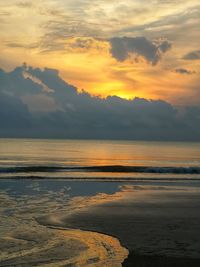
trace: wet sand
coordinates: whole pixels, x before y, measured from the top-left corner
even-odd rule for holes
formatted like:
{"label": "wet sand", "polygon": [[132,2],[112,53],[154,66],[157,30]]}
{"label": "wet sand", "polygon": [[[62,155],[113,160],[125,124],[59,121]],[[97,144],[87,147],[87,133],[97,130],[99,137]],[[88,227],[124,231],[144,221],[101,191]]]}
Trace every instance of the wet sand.
{"label": "wet sand", "polygon": [[[135,186],[131,185],[121,185],[121,191],[111,194],[100,193],[92,196],[80,196],[71,198],[62,190],[56,193],[52,191],[31,196],[25,195],[18,197],[12,197],[4,191],[0,193],[1,204],[0,209],[1,220],[0,225],[0,266],[41,266],[45,267],[58,266],[72,266],[111,267],[130,266],[138,267],[149,266],[189,266],[193,267],[200,266],[200,189],[196,188],[160,186]],[[36,183],[35,187],[36,191],[40,189]]]}
{"label": "wet sand", "polygon": [[[89,231],[99,232],[116,237],[120,240],[121,244],[129,250],[129,257],[122,266],[200,266],[200,193],[199,189],[191,188],[181,188],[157,187],[153,188],[147,187],[132,187],[126,186],[123,191],[111,196],[105,196],[99,199],[88,200],[87,204],[80,209],[67,215],[58,215],[56,224],[53,222],[50,216],[39,218],[39,222],[42,224],[76,228]],[[76,206],[76,199],[73,204]]]}
{"label": "wet sand", "polygon": [[[123,248],[118,240],[111,236],[99,233],[70,228],[53,227],[53,225],[59,223],[59,216],[72,213],[83,208],[85,203],[92,203],[103,196],[87,197],[86,201],[82,203],[83,198],[77,197],[75,202],[71,199],[61,189],[61,192],[48,192],[35,195],[29,195],[11,196],[6,192],[0,192],[0,218],[0,266],[33,267],[33,266],[50,267],[57,267],[61,266],[72,267],[90,266],[99,267],[105,266],[110,267],[120,267],[122,263],[128,254],[127,249]],[[47,218],[51,218],[51,224],[40,224],[36,218],[41,218],[45,213]],[[36,185],[37,190],[40,189]]]}

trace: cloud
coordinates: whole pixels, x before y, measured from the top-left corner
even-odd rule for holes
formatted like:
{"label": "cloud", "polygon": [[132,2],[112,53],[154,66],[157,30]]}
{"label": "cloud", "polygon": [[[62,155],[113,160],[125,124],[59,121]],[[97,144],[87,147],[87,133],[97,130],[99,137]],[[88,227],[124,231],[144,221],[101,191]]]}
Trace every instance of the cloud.
{"label": "cloud", "polygon": [[[167,37],[176,41],[182,38],[183,33],[187,33],[188,36],[192,33],[196,33],[197,35],[197,31],[199,23],[199,18],[200,6],[191,6],[190,8],[186,7],[185,6],[184,10],[181,2],[180,4],[183,8],[176,8],[173,10],[175,11],[170,14],[165,15],[160,17],[160,16],[156,18],[152,21],[145,23],[136,24],[136,25],[130,27],[130,26],[122,28],[120,34],[128,35],[131,34],[138,34],[138,31],[139,32],[145,35],[146,34],[151,33],[151,36],[158,36],[163,35]],[[198,41],[198,37],[194,39],[196,40],[192,40],[194,44],[194,41]],[[184,40],[187,41],[191,41],[189,40]],[[175,0],[174,3],[176,5]]]}
{"label": "cloud", "polygon": [[0,91],[0,136],[5,137],[9,134],[13,133],[16,137],[20,135],[21,137],[26,131],[26,129],[30,127],[32,122],[32,117],[28,109],[28,108],[20,99],[3,92]]}
{"label": "cloud", "polygon": [[[187,35],[195,31],[197,34],[199,23],[199,6],[196,0],[192,1],[188,0],[183,1],[179,0],[174,1],[148,0],[139,1],[125,0],[127,1],[119,0],[108,1],[104,0],[96,0],[94,5],[93,1],[85,0],[66,1],[60,0],[46,0],[42,1],[18,0],[10,0],[0,6],[0,17],[6,20],[7,25],[5,29],[6,32],[15,28],[16,35],[10,36],[11,43],[15,43],[16,39],[20,42],[27,42],[23,35],[19,34],[17,29],[21,30],[23,28],[26,35],[30,33],[29,39],[36,43],[40,42],[42,51],[59,51],[63,49],[63,42],[70,37],[86,37],[111,38],[115,36],[131,36],[136,35],[152,36],[156,37],[163,36],[167,37],[172,36],[175,41],[181,38],[187,30]],[[29,30],[30,26],[29,23],[31,19],[31,25],[34,29],[34,36]],[[11,18],[5,15],[8,12],[12,14]],[[194,39],[187,38],[197,43],[198,39]],[[181,27],[181,34],[176,32]],[[8,38],[2,37],[6,43]],[[190,31],[185,28],[190,26]]]}
{"label": "cloud", "polygon": [[110,39],[111,49],[111,55],[119,61],[124,61],[130,57],[130,55],[132,55],[136,57],[136,58],[142,56],[145,60],[153,65],[156,65],[161,58],[163,54],[167,52],[171,47],[171,44],[166,40],[154,42],[150,40],[145,37],[117,37]]}
{"label": "cloud", "polygon": [[27,44],[21,43],[9,42],[5,44],[7,45],[6,46],[10,48],[17,48],[32,49],[36,49],[38,48],[40,44],[38,43],[31,43],[29,44],[25,43]]}
{"label": "cloud", "polygon": [[21,1],[17,3],[17,6],[21,8],[32,8],[33,4],[32,2],[28,1]]}
{"label": "cloud", "polygon": [[[119,139],[156,140],[200,140],[200,109],[197,107],[188,107],[181,113],[179,109],[164,101],[158,100],[150,100],[138,98],[131,100],[126,100],[116,96],[111,96],[104,99],[93,97],[84,92],[78,93],[77,88],[65,82],[59,75],[57,70],[46,68],[43,69],[28,67],[24,65],[9,72],[0,71],[0,136],[13,137],[68,138]],[[52,89],[50,90],[44,90],[44,86]],[[24,75],[25,70],[30,75]]]}
{"label": "cloud", "polygon": [[[63,15],[59,15],[56,19],[50,20],[42,26],[45,32],[45,33],[41,38],[39,43],[41,43],[39,47],[41,52],[46,53],[54,51],[65,51],[66,45],[68,44],[67,41],[73,38],[77,38],[77,44],[80,47],[85,47],[90,44],[88,43],[90,38],[92,39],[95,36],[102,36],[100,28],[97,24],[81,20],[77,18],[75,19],[68,16]],[[78,42],[79,39],[79,44]]]}
{"label": "cloud", "polygon": [[188,60],[199,60],[200,58],[200,50],[198,50],[190,52],[183,56],[183,59]]}
{"label": "cloud", "polygon": [[176,71],[174,72],[181,74],[185,74],[190,75],[196,73],[193,71],[182,68],[178,68],[174,70]]}

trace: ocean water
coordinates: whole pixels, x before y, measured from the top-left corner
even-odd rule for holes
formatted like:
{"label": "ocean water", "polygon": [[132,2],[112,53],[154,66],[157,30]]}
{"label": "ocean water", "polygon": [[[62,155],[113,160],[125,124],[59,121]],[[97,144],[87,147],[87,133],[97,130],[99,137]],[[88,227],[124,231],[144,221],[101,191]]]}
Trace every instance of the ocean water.
{"label": "ocean water", "polygon": [[150,180],[155,181],[200,181],[200,143],[170,142],[153,142],[131,141],[109,141],[87,140],[67,140],[21,139],[0,139],[0,178],[36,178],[41,179],[45,178],[93,180],[118,181],[146,181]]}
{"label": "ocean water", "polygon": [[[0,256],[0,266],[35,262],[48,263],[53,254],[53,264],[60,261],[62,265],[66,255],[70,255],[70,249],[75,250],[70,240],[92,244],[92,257],[89,249],[79,256],[70,258],[67,264],[82,266],[84,260],[91,263],[91,259],[99,259],[104,255],[102,266],[119,266],[119,264],[106,264],[107,261],[116,260],[124,249],[113,235],[128,242],[138,233],[136,249],[143,251],[143,244],[149,241],[145,247],[148,253],[152,253],[152,249],[157,243],[156,253],[165,251],[174,253],[183,253],[183,248],[178,244],[185,244],[184,255],[198,250],[195,241],[189,239],[184,243],[180,237],[180,241],[174,237],[170,240],[170,235],[165,235],[166,228],[171,232],[177,229],[179,236],[182,228],[184,237],[186,227],[190,237],[189,230],[198,225],[197,220],[198,197],[200,188],[200,143],[138,142],[134,141],[54,140],[12,139],[0,139],[0,196],[1,206],[0,213],[1,221],[0,234],[2,242],[1,250],[7,251]],[[161,238],[168,240],[165,247],[159,247]],[[122,229],[122,235],[111,231],[116,228]],[[166,217],[159,219],[162,210]],[[70,225],[70,216],[72,216],[72,223],[69,230],[68,219]],[[160,226],[161,221],[166,221],[165,227]],[[122,261],[127,255],[127,249],[122,256]],[[83,217],[88,211],[91,217]],[[73,225],[73,214],[77,219]],[[84,231],[84,224],[87,230],[92,230],[92,232]],[[119,213],[119,219],[113,219]],[[69,233],[73,237],[68,240]],[[99,232],[106,233],[103,237]],[[187,219],[184,225],[184,215]],[[145,241],[140,237],[145,235]],[[77,227],[83,231],[73,229]],[[144,235],[144,228],[148,229]],[[198,236],[198,229],[194,236]],[[80,249],[76,244],[75,249]],[[61,258],[59,253],[64,253]],[[188,216],[192,212],[192,216]]]}

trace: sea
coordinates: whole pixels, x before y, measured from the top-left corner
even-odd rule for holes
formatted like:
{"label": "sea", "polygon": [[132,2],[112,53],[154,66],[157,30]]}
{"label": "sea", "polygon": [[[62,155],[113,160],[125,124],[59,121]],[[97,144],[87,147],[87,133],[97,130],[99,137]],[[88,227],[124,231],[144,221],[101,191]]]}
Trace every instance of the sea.
{"label": "sea", "polygon": [[[182,256],[199,249],[194,240],[194,248],[180,238],[180,242],[170,238],[174,231],[178,231],[179,236],[190,236],[191,221],[195,227],[200,224],[192,217],[198,215],[198,200],[200,185],[200,143],[172,142],[119,141],[101,140],[67,140],[33,139],[0,139],[0,215],[1,221],[0,225],[1,247],[5,251],[0,258],[0,266],[13,266],[18,263],[36,262],[49,263],[49,259],[59,257],[55,259],[63,265],[63,260],[69,253],[71,245],[69,239],[63,241],[63,236],[67,236],[69,229],[66,220],[72,218],[70,230],[74,235],[71,240],[88,240],[92,234],[96,236],[92,241],[92,258],[89,252],[82,254],[78,257],[71,258],[67,265],[79,266],[79,261],[83,263],[83,255],[86,262],[100,260],[99,255],[106,252],[104,262],[98,266],[119,266],[119,264],[105,264],[105,260],[109,261],[116,260],[120,251],[124,253],[120,259],[121,263],[127,256],[127,252],[117,239],[113,240],[111,228],[116,229],[124,228],[122,232],[129,241],[136,233],[129,235],[129,223],[142,232],[136,243],[144,236],[144,228],[151,229],[146,232],[148,238],[144,239],[145,249],[152,252],[152,247],[158,242],[158,249],[164,250],[159,240],[166,240],[166,251],[173,253],[181,250]],[[72,220],[82,213],[83,218],[78,220],[78,229],[94,230],[92,232],[76,230]],[[155,232],[166,219],[165,229],[169,229],[169,237],[161,235],[167,231]],[[112,208],[108,207],[113,207],[113,216],[120,212],[118,225],[111,219],[104,220],[108,214],[112,219]],[[136,221],[131,222],[128,216],[135,211]],[[158,220],[162,210],[166,216],[164,220]],[[60,253],[64,250],[63,242],[66,242],[66,250],[60,259]],[[54,227],[62,227],[62,236]],[[89,217],[83,217],[88,212],[93,220],[91,224]],[[106,233],[102,243],[101,231]],[[192,213],[190,224],[187,215]],[[188,211],[186,215],[182,214],[184,210]],[[136,216],[144,216],[145,220],[140,218]],[[87,228],[81,228],[79,223]],[[98,227],[93,229],[93,223]],[[145,242],[150,242],[149,248]],[[183,248],[185,243],[188,249]],[[104,215],[99,214],[105,210]],[[184,234],[180,234],[181,228]],[[144,247],[142,242],[141,250]],[[198,227],[196,231],[198,237]],[[85,235],[87,239],[82,239]]]}
{"label": "sea", "polygon": [[172,182],[196,182],[200,181],[200,143],[186,142],[161,142],[127,141],[95,140],[73,140],[27,139],[0,139],[0,178],[7,179],[58,179],[94,181],[115,181]]}

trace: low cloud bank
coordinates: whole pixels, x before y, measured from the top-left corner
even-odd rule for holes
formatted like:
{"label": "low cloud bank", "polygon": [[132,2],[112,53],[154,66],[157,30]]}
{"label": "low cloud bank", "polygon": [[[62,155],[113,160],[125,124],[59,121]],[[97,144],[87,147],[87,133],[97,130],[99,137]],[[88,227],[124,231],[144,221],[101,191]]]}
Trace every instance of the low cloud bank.
{"label": "low cloud bank", "polygon": [[23,65],[7,73],[0,69],[0,137],[26,137],[49,138],[70,138],[115,139],[157,140],[191,140],[195,141],[200,140],[200,107],[186,107],[180,110],[165,101],[157,100],[150,100],[138,98],[131,100],[122,99],[116,96],[111,96],[104,99],[93,97],[86,93],[78,93],[77,88],[69,84],[62,80],[57,70],[47,68],[43,69],[29,67]]}

